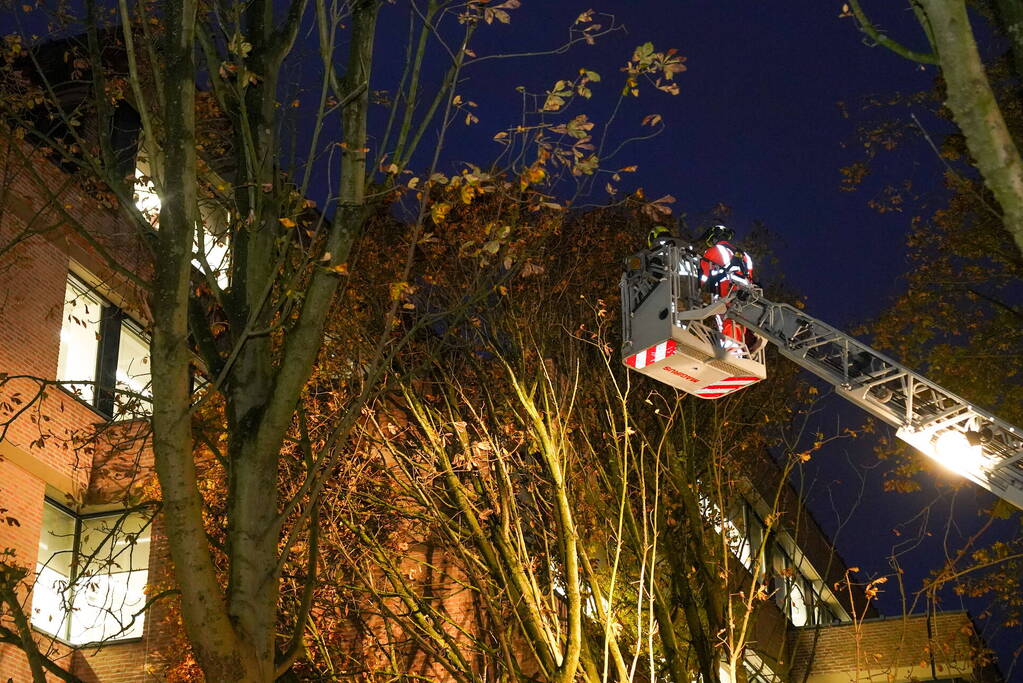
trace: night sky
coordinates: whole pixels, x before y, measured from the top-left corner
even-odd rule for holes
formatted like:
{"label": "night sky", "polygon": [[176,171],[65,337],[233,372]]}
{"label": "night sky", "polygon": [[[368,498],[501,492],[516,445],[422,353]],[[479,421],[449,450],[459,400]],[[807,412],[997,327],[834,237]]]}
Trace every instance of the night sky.
{"label": "night sky", "polygon": [[[539,93],[585,66],[603,75],[592,100],[577,110],[598,121],[606,117],[620,82],[618,72],[635,45],[651,40],[658,50],[675,47],[685,56],[688,70],[677,78],[681,93],[675,98],[649,90],[621,110],[619,134],[638,131],[637,122],[648,113],[661,113],[667,128],[658,138],[628,146],[620,164],[638,163],[639,170],[622,189],[643,186],[648,197],[676,196],[675,211],[698,217],[722,202],[734,212],[729,221],[741,239],[758,219],[778,236],[774,247],[789,287],[805,296],[808,313],[845,329],[868,320],[889,303],[907,269],[904,242],[912,212],[879,214],[866,204],[887,180],[910,178],[929,201],[941,201],[941,164],[921,136],[875,163],[873,175],[857,193],[841,192],[839,168],[860,158],[856,128],[859,104],[867,95],[922,91],[933,87],[936,72],[865,44],[851,20],[839,18],[842,2],[814,0],[779,2],[712,0],[613,2],[524,0],[508,27],[487,28],[474,48],[478,55],[550,49],[562,42],[574,18],[589,7],[612,14],[627,30],[604,38],[595,46],[580,45],[564,56],[490,62],[468,70],[463,95],[479,103],[480,123],[472,127],[457,126],[448,140],[445,171],[455,171],[463,159],[481,163],[501,150],[491,135],[517,121],[517,85]],[[926,483],[923,492],[907,496],[883,492],[881,472],[867,438],[825,449],[805,470],[811,510],[849,564],[860,567],[863,580],[891,573],[887,555],[898,550],[908,592],[913,593],[931,568],[940,564],[947,526],[953,543],[977,525],[977,509],[990,505],[992,497],[969,484],[954,494]],[[924,49],[922,34],[905,2],[871,2],[865,7],[878,25],[909,46]],[[862,423],[863,414],[835,397],[824,400],[809,424],[827,435]],[[878,603],[883,615],[902,613],[898,588],[892,581]],[[989,640],[1001,652],[1003,674],[1019,636],[1006,634]],[[384,79],[402,66],[402,57],[382,48],[377,55]],[[899,116],[916,113],[937,141],[948,128],[921,111],[902,109]],[[382,13],[387,32],[404,30],[403,10],[393,6]],[[983,606],[948,595],[941,608],[980,610]],[[641,245],[639,234],[634,245],[623,245],[623,252],[593,255],[617,261]],[[598,189],[587,201],[605,203],[608,196]],[[931,514],[913,518],[932,502]],[[851,116],[846,118],[838,103],[844,101]]]}
{"label": "night sky", "polygon": [[[611,135],[646,132],[637,125],[646,113],[661,113],[667,128],[658,138],[632,145],[619,156],[623,164],[638,163],[639,171],[629,180],[652,197],[670,194],[677,198],[676,209],[696,217],[721,202],[730,207],[740,240],[753,220],[761,220],[781,238],[776,249],[792,286],[807,296],[811,312],[840,325],[874,315],[895,288],[897,276],[905,270],[903,244],[908,215],[879,215],[865,205],[870,192],[841,193],[839,167],[859,158],[847,145],[856,145],[855,119],[843,118],[838,102],[855,103],[868,94],[923,90],[932,86],[935,74],[879,48],[867,48],[850,20],[838,18],[842,3],[801,0],[777,3],[718,0],[615,2],[525,0],[508,27],[484,27],[474,48],[479,56],[506,51],[541,50],[559,45],[577,14],[591,7],[611,14],[626,30],[601,39],[596,46],[580,45],[564,56],[489,62],[466,70],[465,97],[479,103],[480,124],[455,127],[446,144],[451,171],[459,159],[481,162],[502,149],[490,137],[515,121],[519,110],[515,85],[540,93],[560,78],[573,77],[580,66],[602,74],[592,101],[577,110],[598,121],[605,118],[621,81],[619,71],[635,45],[650,40],[658,50],[674,47],[686,58],[687,71],[676,78],[681,92],[676,98],[646,89],[639,100],[628,100]],[[873,3],[887,7],[875,10],[877,22],[911,43],[924,39],[912,15],[891,3]],[[939,163],[921,142],[901,171],[919,176],[913,165],[928,165],[937,188]],[[400,3],[383,11],[380,45],[389,45],[388,32],[406,30]],[[403,65],[403,56],[388,46],[377,51],[382,82]],[[588,200],[605,203],[607,195],[598,190]]]}

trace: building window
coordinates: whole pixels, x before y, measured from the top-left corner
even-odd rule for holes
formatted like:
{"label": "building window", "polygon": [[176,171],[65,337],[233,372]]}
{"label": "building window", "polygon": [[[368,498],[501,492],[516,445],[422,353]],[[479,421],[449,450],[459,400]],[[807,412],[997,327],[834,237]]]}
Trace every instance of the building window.
{"label": "building window", "polygon": [[68,278],[61,331],[57,373],[57,380],[65,383],[67,388],[104,415],[116,418],[147,416],[150,412],[151,389],[150,384],[149,343],[140,326],[124,314],[122,310],[99,297],[79,279],[72,275]]}
{"label": "building window", "polygon": [[743,665],[746,671],[747,683],[777,683],[781,680],[763,660],[754,651],[747,649],[743,661]]}
{"label": "building window", "polygon": [[39,629],[75,645],[142,636],[144,622],[145,588],[148,576],[151,517],[137,512],[125,512],[77,515],[47,499],[44,507],[37,565],[37,578],[32,595],[32,625]]}
{"label": "building window", "polygon": [[[221,289],[226,289],[230,283],[230,256],[225,234],[231,217],[223,214],[211,215],[208,208],[204,211],[203,219],[197,223],[193,241],[193,252],[192,265],[207,277],[217,282]],[[145,161],[139,160],[135,173],[133,196],[136,207],[154,228],[158,229],[162,202],[147,171],[149,167]],[[209,229],[214,225],[220,225],[219,236]]]}

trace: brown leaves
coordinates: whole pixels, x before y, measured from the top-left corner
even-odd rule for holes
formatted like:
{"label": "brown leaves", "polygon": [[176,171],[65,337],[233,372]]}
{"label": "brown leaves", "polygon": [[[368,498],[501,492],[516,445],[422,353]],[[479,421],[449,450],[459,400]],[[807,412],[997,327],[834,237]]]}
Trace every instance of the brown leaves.
{"label": "brown leaves", "polygon": [[509,24],[511,19],[507,10],[512,10],[520,7],[520,0],[508,0],[498,5],[491,7],[484,7],[483,12],[483,18],[486,24],[491,24],[495,20],[501,23]]}
{"label": "brown leaves", "polygon": [[657,199],[646,203],[641,208],[642,212],[653,220],[659,220],[671,214],[671,207],[667,205],[675,203],[676,199],[671,195],[665,195]]}

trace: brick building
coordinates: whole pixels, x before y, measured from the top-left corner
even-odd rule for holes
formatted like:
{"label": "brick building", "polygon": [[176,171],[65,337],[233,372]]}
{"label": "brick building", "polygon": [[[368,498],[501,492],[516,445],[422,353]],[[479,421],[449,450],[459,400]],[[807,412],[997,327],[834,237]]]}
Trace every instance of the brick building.
{"label": "brick building", "polygon": [[[99,252],[114,253],[123,270],[145,274],[148,265],[128,227],[44,154],[7,131],[0,138],[0,249],[0,372],[5,374],[0,392],[0,545],[5,565],[23,570],[34,589],[17,595],[38,647],[82,680],[121,683],[163,680],[161,651],[171,642],[162,603],[143,611],[153,587],[167,582],[168,560],[157,516],[132,506],[151,481],[151,455],[147,447],[145,303],[128,277],[105,266]],[[979,645],[970,619],[963,612],[882,620],[866,615],[836,589],[847,569],[790,490],[784,504],[790,522],[769,547],[763,579],[774,589],[773,598],[758,609],[745,675],[748,680],[817,683],[883,679],[892,683],[914,680],[997,680],[972,662]],[[728,513],[722,527],[735,539],[732,552],[749,569],[765,538],[764,518],[772,512],[757,492],[768,489],[774,474],[766,471]],[[25,653],[13,645],[0,645],[0,681],[30,681],[32,676]],[[89,240],[66,228],[70,213],[89,232]],[[76,384],[43,389],[37,380],[76,380]],[[8,638],[20,636],[10,619],[0,622]],[[440,670],[424,665],[419,674],[434,675]]]}
{"label": "brick building", "polygon": [[[149,563],[166,555],[147,511],[128,511],[127,502],[146,485],[152,462],[147,446],[143,403],[126,397],[146,388],[147,351],[142,330],[143,306],[130,282],[103,267],[97,247],[119,253],[121,265],[144,273],[145,265],[122,225],[37,149],[7,134],[0,145],[4,168],[0,235],[5,251],[0,269],[0,328],[0,364],[6,376],[0,396],[3,438],[0,442],[0,503],[5,521],[0,537],[5,563],[37,576],[31,596],[19,594],[43,652],[55,653],[62,666],[85,680],[138,681],[151,662],[160,610],[131,619],[144,603],[147,578],[157,578]],[[32,680],[24,653],[12,646],[0,646],[0,680]],[[63,212],[74,210],[75,219],[88,228],[95,241],[91,244],[62,227]],[[73,379],[84,383],[66,388],[41,385],[36,379]],[[99,650],[86,645],[109,638],[111,643]]]}

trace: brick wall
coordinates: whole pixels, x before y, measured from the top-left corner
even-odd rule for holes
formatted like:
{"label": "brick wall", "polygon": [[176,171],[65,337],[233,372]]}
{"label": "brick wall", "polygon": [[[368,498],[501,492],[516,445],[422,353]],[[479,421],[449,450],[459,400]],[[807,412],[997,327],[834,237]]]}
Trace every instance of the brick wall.
{"label": "brick wall", "polygon": [[932,678],[932,659],[937,678],[974,677],[975,631],[969,616],[963,612],[946,612],[933,616],[929,635],[926,615],[878,620],[869,620],[857,625],[832,626],[821,629],[806,628],[794,630],[789,636],[793,653],[791,679],[800,681],[808,674],[807,683],[825,683],[864,680],[886,680],[890,683]]}
{"label": "brick wall", "polygon": [[[14,378],[0,385],[0,420],[5,426],[0,438],[0,509],[0,549],[10,549],[2,560],[34,569],[40,536],[44,496],[50,495],[69,505],[113,503],[121,499],[129,488],[137,488],[152,466],[145,423],[130,423],[106,429],[96,438],[96,426],[104,422],[102,416],[60,388],[50,387],[44,390],[31,377],[53,379],[56,374],[67,275],[72,259],[90,272],[117,304],[145,318],[145,306],[138,292],[116,273],[109,270],[90,243],[68,228],[68,215],[88,230],[95,243],[117,255],[120,265],[145,275],[148,269],[133,229],[97,203],[37,151],[19,141],[0,137],[0,372]],[[152,661],[151,651],[164,643],[160,606],[148,619],[142,640],[104,647],[74,650],[40,634],[39,644],[85,680],[121,683],[147,680],[146,667]],[[32,680],[24,654],[13,647],[0,646],[0,682]],[[151,576],[159,576],[166,559],[166,545],[154,530],[150,563]],[[25,608],[30,609],[29,580],[25,587]],[[17,523],[5,523],[8,515]]]}

